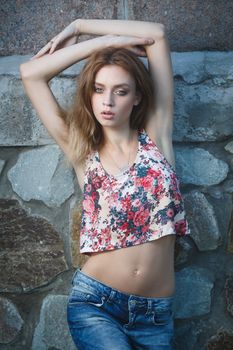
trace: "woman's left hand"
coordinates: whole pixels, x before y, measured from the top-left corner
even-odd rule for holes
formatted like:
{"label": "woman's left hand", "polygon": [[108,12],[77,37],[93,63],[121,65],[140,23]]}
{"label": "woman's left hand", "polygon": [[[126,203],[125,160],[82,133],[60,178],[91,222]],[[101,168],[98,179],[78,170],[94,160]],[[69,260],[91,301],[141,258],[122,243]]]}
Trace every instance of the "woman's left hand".
{"label": "woman's left hand", "polygon": [[46,54],[51,54],[56,50],[69,46],[73,45],[77,43],[79,33],[78,30],[77,25],[73,22],[72,22],[58,34],[51,39],[37,54],[32,57],[33,59],[38,58]]}

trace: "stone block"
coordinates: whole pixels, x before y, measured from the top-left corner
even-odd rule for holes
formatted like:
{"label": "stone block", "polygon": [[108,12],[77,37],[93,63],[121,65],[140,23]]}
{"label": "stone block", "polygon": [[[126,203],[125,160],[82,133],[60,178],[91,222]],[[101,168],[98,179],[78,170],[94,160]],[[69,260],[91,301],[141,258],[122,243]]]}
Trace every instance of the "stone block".
{"label": "stone block", "polygon": [[[23,87],[22,82],[14,76],[0,76],[0,97],[1,101],[0,110],[0,146],[19,146],[42,145],[54,143],[37,116],[29,100],[26,96]],[[51,86],[52,91],[57,95],[57,98],[62,107],[66,107],[71,104],[75,89],[75,84],[72,79],[59,79],[57,78],[52,81]]]}
{"label": "stone block", "polygon": [[70,210],[70,240],[71,252],[72,264],[74,267],[78,267],[81,268],[87,260],[87,256],[83,254],[80,254],[80,228],[81,222],[82,206],[81,202],[79,203],[72,203],[72,206]]}
{"label": "stone block", "polygon": [[233,153],[233,141],[232,141],[228,143],[226,143],[228,144],[224,147],[226,151],[231,152],[229,153]]}
{"label": "stone block", "polygon": [[228,174],[229,168],[227,163],[215,157],[210,153],[202,148],[188,147],[182,147],[180,146],[175,148],[176,163],[176,167],[177,173],[180,178],[181,182],[185,184],[189,184],[209,186],[218,184],[225,180]]}
{"label": "stone block", "polygon": [[175,250],[175,265],[183,264],[187,262],[191,256],[193,252],[194,251],[193,246],[189,239],[188,239],[185,237],[180,237],[176,239]]}
{"label": "stone block", "polygon": [[1,174],[1,173],[4,167],[5,163],[5,161],[0,159],[0,176]]}
{"label": "stone block", "polygon": [[175,100],[174,123],[174,132],[173,137],[174,141],[189,141],[193,142],[202,141],[209,141],[222,140],[233,135],[233,120],[232,116],[233,112],[233,99],[232,101],[233,90],[233,86],[224,86],[226,87],[212,85],[208,82],[196,85],[188,85],[178,81],[175,85]]}
{"label": "stone block", "polygon": [[[213,288],[213,277],[207,269],[195,267],[188,267],[176,273],[176,288],[175,309],[174,307],[175,314],[175,318],[179,319],[190,318],[207,314],[210,312],[211,302],[211,292]],[[192,295],[190,298],[190,291],[192,291]]]}
{"label": "stone block", "polygon": [[233,78],[233,52],[231,51],[229,52],[210,52],[205,55],[205,66],[206,74],[208,74],[208,76],[212,76],[217,77],[221,79],[228,80],[232,80]]}
{"label": "stone block", "polygon": [[0,199],[0,246],[1,250],[0,257],[0,292],[12,292],[17,293],[30,291],[48,283],[57,275],[64,271],[68,270],[64,255],[63,242],[59,235],[48,221],[42,218],[34,216],[29,216],[24,209],[20,206],[16,200],[4,199]]}
{"label": "stone block", "polygon": [[1,3],[0,22],[3,27],[0,44],[1,44],[0,56],[19,54],[24,54],[35,53],[57,34],[69,24],[77,18],[100,18],[105,19],[117,18],[122,18],[124,11],[121,0],[113,1],[102,0],[101,2],[95,0],[91,1],[73,0],[74,1],[52,0],[46,2],[42,1],[32,1],[27,3],[23,3],[12,0],[8,0]]}
{"label": "stone block", "polygon": [[203,52],[184,52],[180,53],[174,52],[171,55],[172,59],[173,73],[174,77],[182,78],[185,82],[189,84],[200,83],[204,81],[207,77],[207,73],[206,75],[204,60],[205,62],[205,53]]}
{"label": "stone block", "polygon": [[43,301],[41,309],[39,322],[35,330],[33,338],[32,346],[31,350],[47,350],[51,349],[62,350],[75,350],[76,348],[73,342],[69,332],[67,321],[66,311],[67,303],[67,296],[63,295],[48,295]]}
{"label": "stone block", "polygon": [[227,278],[225,285],[225,294],[227,309],[229,313],[233,316],[233,276],[229,276],[231,277]]}
{"label": "stone block", "polygon": [[20,154],[17,162],[8,172],[8,177],[12,185],[13,189],[23,200],[28,201],[32,199],[43,201],[48,207],[60,206],[74,193],[73,174],[66,164],[59,148],[56,144],[49,146],[45,146],[41,148],[31,150]]}
{"label": "stone block", "polygon": [[225,328],[220,328],[217,332],[217,334],[211,337],[206,345],[205,349],[208,350],[232,350],[233,348],[233,334],[232,330],[224,329]]}
{"label": "stone block", "polygon": [[219,229],[218,224],[214,210],[211,204],[207,200],[204,194],[196,190],[194,190],[189,193],[184,195],[185,210],[186,210],[188,220],[192,238],[200,251],[204,251],[213,250],[217,248],[221,243],[221,234]]}
{"label": "stone block", "polygon": [[[180,0],[176,1],[144,0],[128,0],[128,7],[129,19],[145,20],[163,23],[167,29],[168,36],[172,51],[214,50],[227,50],[231,50],[233,41],[232,33],[228,33],[232,23],[231,14],[233,10],[232,2],[229,0],[223,2],[219,1],[210,2]],[[221,18],[224,18],[224,24],[222,23]]]}
{"label": "stone block", "polygon": [[1,317],[0,326],[0,344],[7,344],[15,340],[15,339],[18,335],[20,333],[21,329],[23,326],[24,322],[19,313],[17,308],[11,301],[6,298],[2,297],[0,297],[0,313]]}

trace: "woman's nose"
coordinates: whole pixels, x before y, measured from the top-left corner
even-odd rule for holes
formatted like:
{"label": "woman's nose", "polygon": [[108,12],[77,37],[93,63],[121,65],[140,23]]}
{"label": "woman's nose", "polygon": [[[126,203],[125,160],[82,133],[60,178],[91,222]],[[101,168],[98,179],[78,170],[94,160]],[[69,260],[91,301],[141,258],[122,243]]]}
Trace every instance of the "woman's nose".
{"label": "woman's nose", "polygon": [[112,94],[106,94],[105,96],[104,94],[103,104],[104,106],[108,106],[110,107],[114,105],[114,102]]}

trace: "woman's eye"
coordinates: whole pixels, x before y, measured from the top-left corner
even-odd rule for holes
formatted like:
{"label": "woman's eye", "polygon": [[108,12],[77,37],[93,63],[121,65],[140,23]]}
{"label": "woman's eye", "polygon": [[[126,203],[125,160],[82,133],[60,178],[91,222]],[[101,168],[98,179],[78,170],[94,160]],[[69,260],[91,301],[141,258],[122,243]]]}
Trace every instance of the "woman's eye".
{"label": "woman's eye", "polygon": [[127,94],[127,91],[123,90],[117,90],[114,92],[118,95],[119,95],[123,96]]}
{"label": "woman's eye", "polygon": [[103,91],[103,89],[99,87],[94,87],[94,91],[97,93],[102,93]]}

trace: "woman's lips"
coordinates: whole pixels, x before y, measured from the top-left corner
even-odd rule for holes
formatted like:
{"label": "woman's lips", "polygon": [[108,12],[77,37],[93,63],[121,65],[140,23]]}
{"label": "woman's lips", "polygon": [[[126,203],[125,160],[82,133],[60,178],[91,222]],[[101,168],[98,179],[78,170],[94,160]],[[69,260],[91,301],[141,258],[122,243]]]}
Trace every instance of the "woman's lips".
{"label": "woman's lips", "polygon": [[108,119],[109,120],[113,118],[115,114],[115,113],[108,111],[104,111],[100,113],[102,114],[101,115],[104,119]]}

